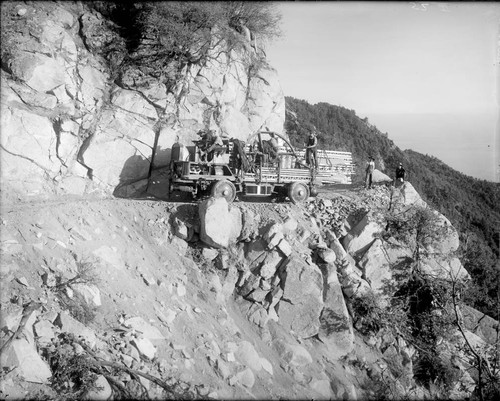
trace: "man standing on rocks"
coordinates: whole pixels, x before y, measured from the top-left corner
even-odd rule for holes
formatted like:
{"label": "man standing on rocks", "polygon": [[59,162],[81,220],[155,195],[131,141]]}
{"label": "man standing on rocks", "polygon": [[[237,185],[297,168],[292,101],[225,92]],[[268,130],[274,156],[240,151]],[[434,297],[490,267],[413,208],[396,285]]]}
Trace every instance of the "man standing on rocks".
{"label": "man standing on rocks", "polygon": [[395,186],[397,187],[401,186],[404,181],[405,175],[405,170],[403,167],[402,163],[399,163],[399,166],[397,167],[395,175],[396,179]]}
{"label": "man standing on rocks", "polygon": [[366,170],[365,185],[365,189],[371,189],[372,185],[372,178],[373,172],[375,168],[374,158],[371,155],[367,164]]}

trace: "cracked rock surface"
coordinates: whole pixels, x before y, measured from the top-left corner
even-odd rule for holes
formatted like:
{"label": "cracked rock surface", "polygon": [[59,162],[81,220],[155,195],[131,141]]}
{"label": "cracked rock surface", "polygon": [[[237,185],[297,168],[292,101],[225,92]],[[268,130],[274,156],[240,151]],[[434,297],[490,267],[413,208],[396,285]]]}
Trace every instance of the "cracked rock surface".
{"label": "cracked rock surface", "polygon": [[[231,59],[222,48],[213,48],[204,66],[194,64],[179,72],[180,79],[166,86],[158,73],[121,64],[126,51],[124,40],[116,32],[111,22],[83,2],[27,2],[25,7],[12,2],[2,6],[2,64],[1,81],[2,129],[0,154],[2,163],[1,176],[4,186],[24,197],[41,194],[76,194],[89,193],[98,188],[109,193],[132,183],[142,186],[151,169],[158,170],[169,166],[170,150],[177,139],[189,146],[198,138],[196,133],[202,129],[213,129],[230,138],[246,139],[257,130],[267,128],[281,133],[285,116],[285,101],[276,72],[264,59],[259,70],[251,70],[249,49],[231,53]],[[153,183],[152,192],[163,190]]]}

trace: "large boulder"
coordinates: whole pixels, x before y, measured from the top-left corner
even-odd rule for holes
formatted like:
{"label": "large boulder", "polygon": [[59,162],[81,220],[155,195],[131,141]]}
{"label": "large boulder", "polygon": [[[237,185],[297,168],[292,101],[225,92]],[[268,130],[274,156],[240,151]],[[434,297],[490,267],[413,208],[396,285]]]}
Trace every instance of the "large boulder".
{"label": "large boulder", "polygon": [[241,221],[241,213],[238,208],[230,206],[227,202],[225,198],[216,198],[212,197],[200,203],[199,208],[199,215],[201,224],[200,229],[200,239],[208,245],[217,248],[226,248],[240,236],[242,224]]}
{"label": "large boulder", "polygon": [[279,320],[282,326],[294,331],[297,336],[304,338],[312,336],[318,333],[320,325],[320,316],[323,309],[323,278],[321,272],[317,266],[313,264],[309,264],[297,257],[288,260],[288,262],[282,270],[280,275],[283,292],[283,296],[278,306],[278,312]]}
{"label": "large boulder", "polygon": [[40,357],[34,344],[24,338],[14,340],[6,351],[1,356],[1,366],[9,370],[15,368],[22,378],[29,382],[48,384],[52,374],[50,369],[46,362]]}
{"label": "large boulder", "polygon": [[372,177],[372,182],[376,184],[381,184],[388,183],[392,182],[392,179],[390,177],[383,173],[379,170],[375,169],[373,172]]}

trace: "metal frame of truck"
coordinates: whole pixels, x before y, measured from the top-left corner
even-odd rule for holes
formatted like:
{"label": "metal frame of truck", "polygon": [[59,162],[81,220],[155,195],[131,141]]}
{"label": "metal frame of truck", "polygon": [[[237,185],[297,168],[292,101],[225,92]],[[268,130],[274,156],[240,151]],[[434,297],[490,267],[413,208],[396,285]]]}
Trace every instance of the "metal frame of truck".
{"label": "metal frame of truck", "polygon": [[[237,175],[233,169],[235,161],[231,159],[233,142],[229,140],[224,140],[225,146],[224,155],[209,162],[201,161],[197,147],[190,153],[189,160],[172,160],[170,168],[169,189],[169,195],[179,191],[192,193],[194,199],[203,194],[209,194],[215,197],[224,197],[230,204],[238,194],[254,197],[265,197],[276,196],[282,200],[287,197],[294,203],[301,203],[318,193],[315,188],[318,182],[327,183],[339,182],[350,183],[350,175],[354,172],[350,152],[337,152],[318,150],[318,159],[322,161],[321,154],[326,162],[320,164],[318,170],[309,167],[303,159],[304,151],[296,151],[286,138],[276,132],[272,133],[282,140],[284,145],[279,148],[276,162],[270,162],[264,153],[253,150],[252,144],[257,142],[262,150],[263,136],[270,136],[271,131],[259,131],[249,138],[245,147],[245,152],[253,164],[254,172],[243,172]],[[329,154],[336,154],[337,165],[335,167]]]}

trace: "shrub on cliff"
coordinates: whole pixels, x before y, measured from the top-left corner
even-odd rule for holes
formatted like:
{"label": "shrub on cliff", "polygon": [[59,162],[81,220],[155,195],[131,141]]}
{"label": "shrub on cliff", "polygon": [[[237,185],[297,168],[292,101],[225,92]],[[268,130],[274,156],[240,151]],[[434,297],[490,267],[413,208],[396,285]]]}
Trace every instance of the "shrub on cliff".
{"label": "shrub on cliff", "polygon": [[187,62],[199,62],[206,56],[209,49],[214,46],[214,33],[220,39],[224,40],[231,46],[236,46],[243,43],[249,39],[268,40],[280,35],[279,27],[280,15],[275,11],[273,3],[257,2],[145,2],[138,16],[138,23],[144,39],[142,45],[154,50],[156,57],[162,57]]}

